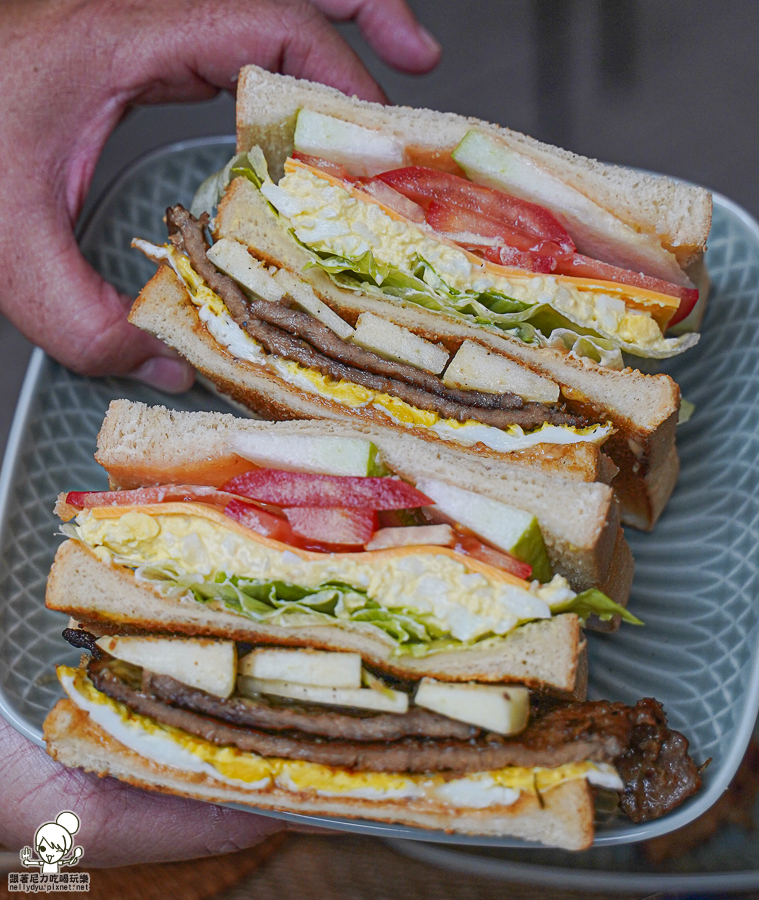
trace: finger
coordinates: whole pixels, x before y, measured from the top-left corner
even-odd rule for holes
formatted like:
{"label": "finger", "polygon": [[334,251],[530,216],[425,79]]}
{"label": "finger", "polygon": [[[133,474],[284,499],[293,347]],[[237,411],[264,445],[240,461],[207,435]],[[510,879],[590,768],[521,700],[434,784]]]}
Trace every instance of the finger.
{"label": "finger", "polygon": [[234,85],[240,68],[252,62],[268,70],[325,83],[347,94],[378,102],[385,102],[385,95],[354,52],[316,7],[304,0],[176,0],[157,9],[166,8],[163,16],[154,13],[150,30],[133,25],[124,37],[123,22],[114,23],[123,33],[115,49],[113,71],[122,82],[123,92],[134,102],[175,102],[181,100],[207,98],[210,87],[228,89]]}
{"label": "finger", "polygon": [[81,256],[68,224],[59,224],[56,213],[46,208],[53,200],[44,198],[39,200],[28,222],[23,241],[0,239],[0,256],[6,261],[0,273],[0,295],[4,295],[3,312],[26,336],[60,362],[80,374],[99,376],[110,374],[130,375],[171,393],[185,391],[193,382],[193,372],[189,364],[179,358],[160,341],[129,324],[126,319],[132,301],[102,279]]}
{"label": "finger", "polygon": [[404,0],[313,0],[316,6],[329,18],[340,21],[355,20],[365,39],[381,59],[389,65],[406,72],[417,73],[428,72],[438,64],[441,53],[441,47],[434,37],[420,24]]}
{"label": "finger", "polygon": [[77,769],[67,769],[25,739],[0,718],[0,844],[15,850],[29,844],[39,826],[54,819],[64,809],[76,812],[81,824],[74,841],[84,849],[83,861],[90,866],[121,866],[144,862],[159,862],[219,854],[250,847],[284,826],[278,820],[197,801],[142,791],[111,778],[102,779]]}

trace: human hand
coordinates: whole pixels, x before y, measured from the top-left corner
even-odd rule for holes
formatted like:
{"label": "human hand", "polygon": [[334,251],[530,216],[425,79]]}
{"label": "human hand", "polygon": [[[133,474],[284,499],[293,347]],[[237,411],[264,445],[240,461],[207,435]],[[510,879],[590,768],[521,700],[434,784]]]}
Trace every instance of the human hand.
{"label": "human hand", "polygon": [[325,19],[355,20],[370,45],[388,64],[408,72],[425,72],[436,64],[440,49],[418,24],[403,0],[230,0],[5,0],[0,6],[0,91],[5,109],[0,120],[0,309],[25,335],[71,369],[86,375],[127,374],[170,391],[182,391],[192,383],[192,370],[161,342],[128,324],[125,318],[132,301],[100,278],[79,253],[73,230],[104,144],[126,110],[137,104],[211,99],[220,89],[233,89],[238,70],[246,63],[322,82],[369,100],[384,101],[383,93],[353,52]]}
{"label": "human hand", "polygon": [[64,810],[73,810],[82,822],[75,841],[84,848],[84,862],[87,867],[116,866],[193,858],[229,852],[251,846],[286,826],[281,821],[187,799],[145,792],[111,778],[102,779],[77,769],[67,769],[29,742],[0,717],[0,844],[13,850],[21,847],[32,838],[40,825],[52,821]]}

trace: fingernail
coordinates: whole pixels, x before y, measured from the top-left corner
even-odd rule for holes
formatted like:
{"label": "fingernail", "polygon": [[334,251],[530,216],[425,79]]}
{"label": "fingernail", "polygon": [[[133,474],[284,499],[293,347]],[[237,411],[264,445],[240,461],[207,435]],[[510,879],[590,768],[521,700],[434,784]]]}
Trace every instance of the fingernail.
{"label": "fingernail", "polygon": [[129,377],[163,391],[172,394],[184,392],[192,386],[194,379],[194,370],[185,360],[165,356],[149,358],[129,375]]}
{"label": "fingernail", "polygon": [[425,28],[420,25],[417,28],[417,34],[420,41],[430,52],[439,55],[442,51],[442,47],[435,37]]}

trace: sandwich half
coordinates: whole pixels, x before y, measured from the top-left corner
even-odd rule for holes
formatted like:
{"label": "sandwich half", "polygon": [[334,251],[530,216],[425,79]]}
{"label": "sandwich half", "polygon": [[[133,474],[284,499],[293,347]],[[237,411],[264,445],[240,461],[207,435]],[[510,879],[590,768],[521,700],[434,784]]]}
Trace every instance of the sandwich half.
{"label": "sandwich half", "polygon": [[[536,518],[552,572],[564,576],[575,592],[598,588],[619,604],[626,605],[634,571],[632,556],[619,523],[619,511],[612,489],[604,484],[568,478],[563,467],[560,476],[542,467],[515,465],[511,459],[479,458],[446,443],[432,445],[408,432],[372,424],[321,420],[272,422],[242,419],[225,413],[186,413],[124,400],[112,401],[98,436],[97,461],[106,469],[112,489],[131,489],[158,484],[192,484],[218,487],[260,460],[261,447],[268,445],[276,456],[266,457],[275,465],[285,465],[292,446],[299,447],[301,456],[312,448],[312,471],[340,471],[315,461],[322,447],[357,446],[370,448],[374,465],[415,485],[422,479],[439,481],[487,500],[497,501]],[[486,514],[478,510],[476,499],[465,520],[477,530]]]}
{"label": "sandwich half", "polygon": [[[440,490],[438,478],[418,479],[416,486],[388,473],[383,449],[360,436],[303,430],[310,423],[283,423],[288,431],[246,421],[234,435],[232,416],[182,414],[118,404],[109,413],[97,456],[109,466],[112,478],[131,485],[122,491],[61,494],[57,508],[68,540],[60,547],[48,583],[46,603],[78,623],[65,631],[68,641],[93,653],[80,669],[58,668],[65,695],[44,723],[49,753],[66,764],[114,775],[139,786],[261,808],[363,818],[466,833],[512,835],[574,850],[592,842],[592,785],[618,792],[622,808],[638,820],[662,814],[699,787],[685,739],[668,728],[656,701],[642,701],[635,706],[584,700],[587,676],[582,622],[592,614],[633,619],[623,608],[593,588],[579,594],[553,574],[535,521],[487,495],[479,534],[461,525],[478,492],[455,487],[452,495]],[[203,449],[188,451],[184,476],[207,483],[176,484],[179,445]],[[447,506],[458,490],[468,495],[460,513]]]}
{"label": "sandwich half", "polygon": [[[238,156],[201,194],[197,209],[212,206],[223,191],[213,226],[214,245],[207,246],[204,226],[178,207],[168,213],[172,244],[162,248],[136,242],[150,257],[167,264],[141,293],[130,320],[170,343],[222,388],[260,415],[282,418],[322,417],[387,424],[485,456],[503,456],[549,467],[561,465],[585,479],[614,480],[625,523],[651,528],[675,484],[678,466],[673,437],[681,398],[672,379],[622,369],[621,352],[664,358],[695,344],[697,335],[664,336],[669,323],[682,317],[698,292],[688,279],[701,265],[710,216],[710,199],[705,191],[561,156],[508,131],[457,116],[366,104],[323,87],[247,68],[241,76],[238,98]],[[460,167],[458,148],[473,139],[495,142],[499,151],[538,167],[554,189],[536,204],[511,183],[494,189],[477,167]],[[648,218],[628,196],[611,204],[611,183],[649,197]],[[580,256],[571,244],[598,258],[581,256],[586,275],[566,274]]]}

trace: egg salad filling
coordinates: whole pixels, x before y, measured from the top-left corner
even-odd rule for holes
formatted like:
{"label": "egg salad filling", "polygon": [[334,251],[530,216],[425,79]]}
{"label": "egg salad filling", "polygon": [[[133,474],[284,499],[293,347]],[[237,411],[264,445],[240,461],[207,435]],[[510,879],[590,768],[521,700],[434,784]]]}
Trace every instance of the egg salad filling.
{"label": "egg salad filling", "polygon": [[132,568],[138,581],[148,583],[165,596],[204,604],[251,618],[294,627],[325,623],[363,628],[391,643],[397,653],[423,654],[504,636],[523,622],[547,618],[557,612],[575,612],[583,618],[591,614],[628,613],[597,589],[575,594],[562,576],[555,576],[548,584],[531,583],[445,548],[417,546],[366,552],[332,554],[305,551],[262,537],[210,507],[190,502],[138,507],[102,507],[82,511],[61,530],[90,548],[102,562]]}
{"label": "egg salad filling", "polygon": [[251,176],[269,202],[290,225],[296,239],[313,253],[314,261],[343,286],[364,291],[369,286],[403,300],[510,331],[525,340],[538,340],[535,329],[550,340],[553,331],[569,331],[598,338],[594,355],[616,361],[611,348],[646,357],[665,358],[681,352],[697,342],[697,335],[663,338],[655,304],[648,310],[636,301],[632,288],[604,282],[580,287],[568,277],[512,272],[507,277],[431,231],[391,213],[367,194],[351,191],[337,180],[295,160],[288,160],[278,186],[254,171]]}
{"label": "egg salad filling", "polygon": [[184,771],[207,775],[223,783],[261,792],[284,791],[370,800],[402,800],[420,805],[441,804],[447,807],[478,809],[514,805],[522,792],[537,796],[566,781],[583,778],[592,784],[615,790],[623,790],[622,781],[612,764],[590,762],[572,763],[551,769],[510,767],[451,779],[438,775],[354,771],[307,762],[264,757],[229,746],[221,746],[135,712],[95,688],[83,669],[59,666],[57,672],[66,694],[97,725],[130,750],[159,764]]}
{"label": "egg salad filling", "polygon": [[582,442],[601,444],[611,435],[612,426],[598,424],[583,428],[545,423],[539,428],[526,432],[518,424],[501,429],[472,420],[463,423],[453,419],[441,417],[438,413],[417,408],[393,396],[344,380],[336,380],[315,370],[268,353],[232,319],[221,297],[208,287],[186,257],[171,246],[160,247],[138,239],[134,244],[153,259],[168,262],[187,289],[202,321],[215,340],[237,358],[265,366],[272,370],[286,383],[353,409],[368,408],[376,409],[396,424],[411,428],[429,429],[445,440],[467,445],[480,443],[497,452],[513,452],[530,448],[542,443],[567,444]]}

